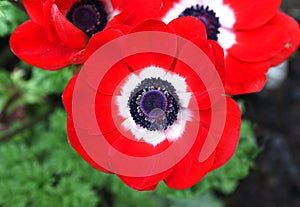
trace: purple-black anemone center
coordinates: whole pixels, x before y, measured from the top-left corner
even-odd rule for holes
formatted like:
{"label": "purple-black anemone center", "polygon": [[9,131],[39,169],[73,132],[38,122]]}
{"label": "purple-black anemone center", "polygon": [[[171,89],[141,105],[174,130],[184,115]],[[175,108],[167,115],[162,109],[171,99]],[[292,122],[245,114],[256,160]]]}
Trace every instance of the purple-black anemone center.
{"label": "purple-black anemone center", "polygon": [[140,106],[143,113],[149,117],[154,118],[158,118],[164,115],[167,105],[167,98],[164,93],[163,93],[159,90],[150,90],[143,95],[141,99]]}
{"label": "purple-black anemone center", "polygon": [[177,120],[177,116],[180,108],[179,105],[179,99],[175,89],[172,84],[166,81],[159,78],[147,78],[142,81],[132,92],[128,101],[128,106],[130,110],[131,115],[136,124],[151,131],[166,130],[168,126],[171,126]]}
{"label": "purple-black anemone center", "polygon": [[205,24],[207,33],[208,39],[217,41],[218,39],[217,35],[220,33],[219,30],[219,29],[221,25],[219,21],[219,19],[216,15],[216,13],[212,10],[210,10],[208,6],[204,7],[203,5],[201,6],[198,5],[187,8],[179,15],[179,17],[184,16],[192,16],[197,18],[203,22]]}
{"label": "purple-black anemone center", "polygon": [[90,36],[104,29],[108,21],[108,19],[107,14],[101,1],[95,0],[80,0],[82,1],[75,2],[72,6],[70,10],[68,12],[66,16],[67,19],[78,28],[83,31],[88,35]]}

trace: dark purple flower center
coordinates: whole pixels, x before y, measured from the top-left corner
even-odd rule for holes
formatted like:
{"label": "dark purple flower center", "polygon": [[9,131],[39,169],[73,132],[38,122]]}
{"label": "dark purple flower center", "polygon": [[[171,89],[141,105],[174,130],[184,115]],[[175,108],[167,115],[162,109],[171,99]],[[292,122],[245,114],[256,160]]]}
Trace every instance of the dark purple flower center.
{"label": "dark purple flower center", "polygon": [[164,115],[167,105],[167,99],[165,95],[165,94],[158,90],[150,90],[143,95],[141,100],[140,105],[142,112],[149,117],[154,118],[158,118]]}
{"label": "dark purple flower center", "polygon": [[203,22],[205,24],[208,37],[208,39],[217,41],[218,37],[217,36],[220,32],[219,33],[219,29],[221,25],[219,22],[219,18],[215,16],[217,15],[216,14],[213,10],[209,10],[209,8],[208,6],[204,7],[202,4],[202,6],[196,5],[197,6],[193,6],[190,8],[186,8],[179,16],[179,17],[184,16],[192,16],[197,18]]}
{"label": "dark purple flower center", "polygon": [[93,0],[80,0],[82,1],[75,2],[72,6],[70,10],[68,12],[66,16],[67,19],[78,28],[83,31],[88,35],[90,36],[104,29],[108,21],[107,14],[101,1]]}
{"label": "dark purple flower center", "polygon": [[132,92],[129,99],[128,104],[130,111],[130,113],[136,124],[151,131],[166,130],[168,126],[171,126],[177,119],[178,112],[180,108],[179,105],[179,100],[174,87],[168,82],[159,78],[149,78],[143,80]]}

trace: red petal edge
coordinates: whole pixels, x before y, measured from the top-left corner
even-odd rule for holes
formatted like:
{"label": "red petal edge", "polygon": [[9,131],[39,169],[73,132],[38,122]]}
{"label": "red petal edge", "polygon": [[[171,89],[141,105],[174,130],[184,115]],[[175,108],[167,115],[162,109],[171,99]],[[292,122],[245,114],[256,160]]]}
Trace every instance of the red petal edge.
{"label": "red petal edge", "polygon": [[262,1],[256,0],[249,1],[237,0],[223,0],[224,4],[230,6],[234,11],[236,22],[234,25],[234,29],[240,30],[240,29],[244,30],[253,29],[258,27],[264,24],[272,18],[275,14],[279,8],[281,3],[281,0],[266,0]]}
{"label": "red petal edge", "polygon": [[82,56],[83,54],[81,50],[77,50],[66,47],[57,41],[48,41],[46,32],[44,28],[34,23],[33,21],[29,20],[20,25],[16,29],[12,34],[10,40],[10,45],[13,52],[21,59],[29,64],[48,70],[57,70],[67,66],[71,64],[76,64],[82,62],[83,58]]}
{"label": "red petal edge", "polygon": [[263,89],[266,81],[266,73],[269,69],[270,65],[269,61],[257,62],[244,62],[237,59],[227,54],[225,61],[226,66],[226,70],[225,93],[230,95],[245,94],[249,93],[258,92]]}

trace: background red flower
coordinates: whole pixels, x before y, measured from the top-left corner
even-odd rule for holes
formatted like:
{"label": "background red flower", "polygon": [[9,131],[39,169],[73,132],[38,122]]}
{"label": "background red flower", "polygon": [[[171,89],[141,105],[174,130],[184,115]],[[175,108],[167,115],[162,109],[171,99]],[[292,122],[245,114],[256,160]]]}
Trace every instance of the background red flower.
{"label": "background red flower", "polygon": [[300,31],[298,23],[292,18],[278,10],[282,0],[268,0],[264,1],[254,0],[243,1],[229,0],[163,0],[163,6],[160,12],[161,18],[164,22],[168,22],[179,16],[194,16],[203,22],[206,26],[208,33],[208,38],[216,40],[222,46],[225,51],[226,77],[226,81],[225,88],[227,93],[234,95],[244,93],[258,92],[264,87],[266,80],[266,73],[270,67],[278,65],[284,61],[298,48],[300,40]]}
{"label": "background red flower", "polygon": [[[158,11],[160,4],[160,0],[148,1],[129,1],[89,0],[23,0],[23,5],[31,19],[19,26],[11,36],[10,43],[12,51],[22,60],[32,65],[48,70],[56,70],[74,64],[79,64],[83,63],[84,51],[86,45],[90,37],[94,34],[102,31],[105,27],[109,27],[114,22],[126,24],[135,24]],[[144,7],[147,7],[148,14],[142,11]]]}

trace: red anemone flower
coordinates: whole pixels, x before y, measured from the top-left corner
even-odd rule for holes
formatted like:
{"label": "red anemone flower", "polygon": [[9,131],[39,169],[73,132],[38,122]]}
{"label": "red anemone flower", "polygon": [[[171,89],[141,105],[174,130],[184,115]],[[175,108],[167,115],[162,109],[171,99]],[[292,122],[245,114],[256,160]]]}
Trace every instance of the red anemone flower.
{"label": "red anemone flower", "polygon": [[[234,153],[239,137],[241,117],[238,105],[230,98],[223,95],[224,68],[223,50],[215,41],[207,40],[205,26],[194,17],[182,17],[174,20],[167,24],[157,20],[147,20],[135,26],[129,31],[129,35],[141,35],[143,37],[134,42],[149,45],[162,50],[167,47],[179,57],[151,51],[142,52],[123,57],[104,72],[100,67],[107,62],[109,58],[100,55],[101,61],[97,55],[98,49],[106,48],[108,41],[124,37],[123,29],[119,30],[115,27],[94,35],[87,46],[87,60],[80,73],[72,78],[64,91],[63,100],[68,115],[67,126],[68,138],[71,145],[85,160],[95,168],[106,173],[115,173],[126,184],[130,187],[137,190],[154,190],[160,181],[164,181],[168,187],[175,189],[183,189],[191,187],[201,180],[207,173],[225,164]],[[124,45],[115,44],[107,55],[122,55],[123,51],[139,48],[140,44],[131,44],[130,40],[123,41]],[[172,36],[165,39],[163,33],[183,38],[200,50],[195,53],[186,50],[188,43],[184,44]],[[180,59],[181,56],[188,58],[197,58],[194,62],[200,63],[199,67],[193,68]],[[147,39],[143,35],[146,31],[159,32],[159,40]],[[202,62],[198,59],[199,51],[202,51],[207,60],[211,63],[212,70],[207,62]],[[215,145],[211,152],[200,159],[205,147]],[[98,81],[94,79],[101,70],[104,74]],[[212,84],[217,76],[220,80],[219,85]],[[224,124],[215,123],[222,119]],[[199,75],[201,70],[205,71],[203,75]],[[170,156],[169,151],[176,149]],[[223,89],[218,91],[218,86]]]}
{"label": "red anemone flower", "polygon": [[205,0],[163,0],[163,6],[160,12],[161,19],[167,23],[180,16],[192,16],[196,17],[204,23],[207,29],[208,37],[210,39],[218,41],[225,51],[226,79],[226,84],[225,86],[227,94],[235,94],[256,92],[260,91],[264,86],[266,79],[266,73],[270,67],[278,65],[285,60],[298,48],[300,40],[300,31],[298,23],[292,18],[283,13],[278,10],[281,0]]}
{"label": "red anemone flower", "polygon": [[[130,24],[136,23],[151,14],[158,10],[161,4],[160,0],[151,1],[151,5],[146,1],[102,0],[23,0],[22,2],[30,18],[30,19],[18,27],[11,36],[10,42],[12,51],[22,60],[32,65],[48,70],[56,70],[72,64],[79,64],[83,63],[84,49],[90,37],[94,34],[100,32],[111,24],[112,20],[117,18],[119,23]],[[144,7],[147,7],[148,13],[141,13]],[[126,16],[126,22],[121,20]]]}

